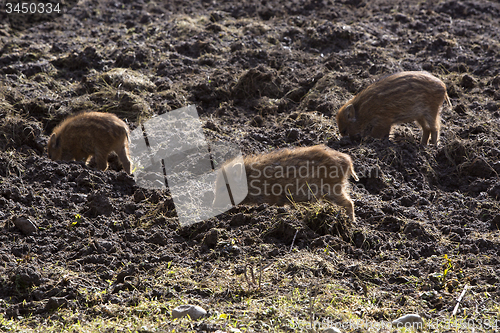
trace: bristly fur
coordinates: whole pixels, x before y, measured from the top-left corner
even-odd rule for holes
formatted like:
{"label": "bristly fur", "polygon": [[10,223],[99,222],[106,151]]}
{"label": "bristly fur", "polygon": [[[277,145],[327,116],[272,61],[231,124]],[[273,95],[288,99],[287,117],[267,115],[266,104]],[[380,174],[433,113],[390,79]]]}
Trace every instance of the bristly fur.
{"label": "bristly fur", "polygon": [[126,123],[113,114],[97,112],[84,112],[69,117],[59,124],[54,130],[48,142],[47,148],[49,157],[53,160],[59,160],[70,161],[75,160],[88,162],[91,157],[95,156],[97,168],[104,171],[108,168],[107,157],[112,151],[116,152],[122,164],[125,171],[129,174],[131,173],[131,166],[129,154],[129,130]]}
{"label": "bristly fur", "polygon": [[[244,157],[243,161],[246,174],[246,178],[240,180],[247,182],[248,194],[242,203],[247,204],[256,204],[265,203],[283,205],[293,202],[315,201],[325,199],[346,208],[348,214],[353,221],[355,220],[354,205],[347,192],[348,179],[351,175],[355,180],[359,180],[353,168],[352,161],[349,155],[334,150],[323,145],[277,150],[270,153]],[[241,179],[237,176],[243,166],[234,161],[229,161],[223,167],[228,177],[235,179]],[[219,191],[225,191],[226,184],[221,170],[217,176],[214,206],[220,201]]]}
{"label": "bristly fur", "polygon": [[336,117],[341,136],[348,135],[352,137],[367,136],[382,138],[389,135],[393,125],[415,121],[420,125],[423,130],[421,144],[426,145],[431,137],[432,144],[437,145],[440,129],[440,110],[444,100],[451,106],[445,84],[440,80],[427,72],[419,71],[408,71],[387,76],[369,86],[345,104],[339,111]]}

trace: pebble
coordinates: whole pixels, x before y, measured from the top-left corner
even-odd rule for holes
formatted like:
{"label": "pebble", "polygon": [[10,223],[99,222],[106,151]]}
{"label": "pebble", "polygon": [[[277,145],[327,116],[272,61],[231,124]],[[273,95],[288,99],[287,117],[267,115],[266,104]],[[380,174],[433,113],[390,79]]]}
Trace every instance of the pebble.
{"label": "pebble", "polygon": [[325,333],[341,333],[341,330],[339,328],[335,327],[331,327],[326,329],[322,332]]}
{"label": "pebble", "polygon": [[206,233],[203,239],[202,243],[206,245],[210,248],[212,248],[216,246],[219,239],[220,233],[219,229],[213,228]]}
{"label": "pebble", "polygon": [[423,319],[417,314],[407,314],[393,321],[392,324],[393,327],[405,327],[410,328],[415,327],[413,328],[423,327]]}
{"label": "pebble", "polygon": [[228,331],[217,330],[213,333],[241,333],[242,331],[240,329],[231,327],[231,328],[228,329]]}
{"label": "pebble", "polygon": [[181,318],[187,315],[193,320],[196,320],[202,317],[206,316],[207,313],[208,312],[199,306],[193,305],[181,305],[172,310],[172,317],[175,318]]}
{"label": "pebble", "polygon": [[54,310],[67,305],[68,301],[66,298],[62,297],[51,297],[47,302],[45,308],[46,311]]}
{"label": "pebble", "polygon": [[26,234],[30,234],[38,230],[37,226],[35,224],[29,217],[23,216],[18,216],[13,218],[13,222],[17,229],[18,228],[22,233]]}

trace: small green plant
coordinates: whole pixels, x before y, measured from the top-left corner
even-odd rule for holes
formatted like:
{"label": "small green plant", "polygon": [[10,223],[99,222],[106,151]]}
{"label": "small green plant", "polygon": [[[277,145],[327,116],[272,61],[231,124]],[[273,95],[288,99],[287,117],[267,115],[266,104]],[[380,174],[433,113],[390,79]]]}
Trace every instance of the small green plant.
{"label": "small green plant", "polygon": [[68,227],[71,228],[75,227],[77,224],[81,222],[83,218],[82,217],[80,214],[75,214],[74,219],[73,221],[69,223]]}
{"label": "small green plant", "polygon": [[450,257],[449,259],[446,253],[444,256],[444,258],[446,261],[447,262],[443,265],[445,266],[442,276],[442,281],[444,282],[448,273],[453,267]]}

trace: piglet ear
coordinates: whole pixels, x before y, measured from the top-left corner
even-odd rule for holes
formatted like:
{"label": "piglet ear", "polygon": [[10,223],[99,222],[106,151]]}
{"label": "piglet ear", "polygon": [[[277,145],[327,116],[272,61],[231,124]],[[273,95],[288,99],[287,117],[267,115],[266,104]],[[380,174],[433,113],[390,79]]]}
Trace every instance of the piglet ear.
{"label": "piglet ear", "polygon": [[345,111],[347,118],[350,122],[356,122],[356,118],[354,106],[351,104],[350,104],[346,107]]}

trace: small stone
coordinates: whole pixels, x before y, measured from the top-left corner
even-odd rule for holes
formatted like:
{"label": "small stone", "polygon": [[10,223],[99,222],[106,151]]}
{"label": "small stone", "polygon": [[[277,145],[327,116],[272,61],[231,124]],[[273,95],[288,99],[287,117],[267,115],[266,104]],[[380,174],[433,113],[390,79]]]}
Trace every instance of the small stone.
{"label": "small stone", "polygon": [[341,330],[339,328],[335,327],[330,327],[323,331],[323,333],[341,333]]}
{"label": "small stone", "polygon": [[141,17],[140,22],[142,24],[146,24],[150,23],[152,19],[151,20],[151,15],[147,14],[145,14]]}
{"label": "small stone", "polygon": [[423,326],[423,319],[417,314],[407,314],[393,321],[392,324],[393,327],[401,328],[404,327],[408,329],[414,328],[415,329],[422,328]]}
{"label": "small stone", "polygon": [[175,318],[181,318],[187,315],[193,320],[196,320],[202,317],[206,316],[207,313],[208,312],[199,306],[193,305],[181,305],[172,310],[172,317]]}
{"label": "small stone", "polygon": [[461,82],[461,86],[465,88],[470,89],[474,87],[477,83],[477,80],[468,74],[464,74],[462,77]]}
{"label": "small stone", "polygon": [[297,128],[294,128],[287,130],[285,134],[286,136],[286,140],[287,142],[291,142],[295,141],[299,138],[300,134],[300,132]]}
{"label": "small stone", "polygon": [[66,298],[62,297],[51,297],[47,302],[45,308],[46,311],[54,310],[67,305],[68,301]]}
{"label": "small stone", "polygon": [[219,238],[219,230],[215,228],[210,230],[205,234],[205,235],[202,242],[210,248],[212,248],[216,246],[218,242]]}
{"label": "small stone", "polygon": [[23,216],[18,216],[13,218],[13,222],[17,229],[18,228],[22,233],[26,234],[30,234],[38,230],[37,226],[36,225],[29,217]]}

